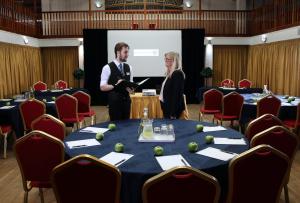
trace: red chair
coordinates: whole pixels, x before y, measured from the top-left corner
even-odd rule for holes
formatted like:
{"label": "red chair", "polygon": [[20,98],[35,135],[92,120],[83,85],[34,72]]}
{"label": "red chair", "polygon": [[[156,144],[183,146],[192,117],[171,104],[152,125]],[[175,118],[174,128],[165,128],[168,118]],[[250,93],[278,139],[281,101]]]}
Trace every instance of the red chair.
{"label": "red chair", "polygon": [[271,94],[264,97],[257,102],[257,117],[259,117],[265,114],[271,114],[278,117],[281,105],[281,100],[279,99],[275,96]]}
{"label": "red chair", "polygon": [[252,84],[253,83],[249,80],[247,79],[243,79],[238,82],[238,87],[241,88],[251,88]]}
{"label": "red chair", "polygon": [[245,98],[236,92],[232,92],[223,97],[222,106],[222,113],[218,113],[214,115],[214,119],[221,122],[221,126],[223,123],[223,121],[231,121],[231,126],[233,126],[233,122],[236,120],[239,121],[241,115],[244,99]]}
{"label": "red chair", "polygon": [[33,86],[33,89],[36,91],[47,90],[47,84],[41,81],[36,82]]}
{"label": "red chair", "polygon": [[214,177],[196,169],[189,167],[175,167],[151,178],[145,182],[142,191],[143,203],[160,203],[164,202],[181,203],[185,202],[190,203],[194,202],[217,203],[219,199],[220,191],[220,187],[218,181]]}
{"label": "red chair", "polygon": [[288,157],[283,153],[268,145],[260,145],[245,152],[235,157],[230,161],[229,168],[229,187],[227,203],[252,203],[256,202],[271,203],[279,202],[280,195],[284,184],[288,177],[289,168],[290,166]]}
{"label": "red chair", "polygon": [[52,116],[47,114],[44,114],[33,121],[31,125],[32,130],[37,130],[45,132],[63,141],[65,137],[66,133],[65,125],[63,122]]}
{"label": "red chair", "polygon": [[213,89],[206,91],[203,95],[203,106],[200,110],[199,115],[199,121],[202,120],[203,120],[203,115],[206,114],[213,114],[220,113],[222,109],[222,103],[223,93],[215,89]]}
{"label": "red chair", "polygon": [[21,172],[24,192],[24,203],[28,202],[28,192],[33,188],[39,188],[40,197],[42,202],[44,202],[43,193],[42,188],[51,188],[50,176],[53,168],[64,161],[64,144],[58,139],[46,133],[39,131],[33,131],[28,134],[18,139],[15,144],[14,149],[15,155]]}
{"label": "red chair", "polygon": [[25,134],[30,131],[31,131],[31,125],[32,121],[44,114],[46,113],[46,107],[44,103],[40,101],[35,99],[30,99],[32,100],[27,100],[21,103],[19,106],[20,111],[21,115],[23,121],[24,131]]}
{"label": "red chair", "polygon": [[300,103],[299,101],[297,108],[297,113],[296,120],[285,120],[283,121],[284,125],[291,129],[292,130],[296,133],[298,133],[300,128]]}
{"label": "red chair", "polygon": [[249,123],[247,128],[245,132],[245,135],[249,141],[257,134],[269,128],[277,125],[282,126],[284,126],[283,125],[282,121],[275,116],[271,114],[265,114],[257,118]]}
{"label": "red chair", "polygon": [[55,83],[55,88],[58,89],[64,89],[68,88],[68,86],[67,82],[63,81],[64,80],[60,80]]}
{"label": "red chair", "polygon": [[[299,138],[293,133],[289,130],[285,128],[282,126],[274,126],[254,136],[251,141],[250,144],[251,148],[261,144],[266,144],[271,146],[282,152],[288,156],[289,157],[290,165],[291,166],[297,151],[299,147]],[[286,202],[289,202],[288,192],[288,188],[287,185],[289,180],[287,179],[285,183],[284,188]]]}
{"label": "red chair", "polygon": [[8,156],[6,155],[7,149],[7,137],[12,131],[12,127],[9,125],[0,125],[0,136],[3,136],[4,140],[4,149],[3,158],[5,158]]}
{"label": "red chair", "polygon": [[72,96],[67,94],[63,94],[57,98],[55,102],[58,115],[59,119],[65,123],[66,124],[75,124],[76,122],[77,128],[77,129],[82,128],[82,123],[84,119],[84,117],[78,114],[78,102],[76,98]]}
{"label": "red chair", "polygon": [[226,79],[224,80],[220,83],[221,88],[222,87],[234,87],[235,85],[233,80],[229,79]]}
{"label": "red chair", "polygon": [[91,125],[95,124],[96,118],[95,110],[91,109],[91,100],[90,95],[82,91],[77,91],[71,96],[74,96],[78,101],[78,112],[80,116],[89,117],[91,117]]}
{"label": "red chair", "polygon": [[54,192],[58,203],[83,202],[92,202],[115,203],[119,203],[120,199],[121,175],[120,171],[114,166],[106,163],[96,158],[89,155],[79,155],[54,168],[52,173],[51,180],[53,187]]}

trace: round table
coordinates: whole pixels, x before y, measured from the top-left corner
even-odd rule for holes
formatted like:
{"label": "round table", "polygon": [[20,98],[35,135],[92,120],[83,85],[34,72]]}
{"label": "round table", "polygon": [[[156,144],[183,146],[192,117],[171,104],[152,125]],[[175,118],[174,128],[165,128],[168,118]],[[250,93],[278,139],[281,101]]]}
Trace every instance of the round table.
{"label": "round table", "polygon": [[[205,135],[212,135],[216,137],[245,137],[237,131],[230,129],[224,131],[206,132],[197,133],[194,126],[200,122],[185,120],[170,120],[156,119],[153,123],[154,127],[159,126],[164,123],[169,124],[173,124],[175,132],[176,138],[175,142],[169,143],[142,143],[138,142],[138,128],[140,120],[132,120],[118,121],[114,122],[117,126],[116,131],[109,131],[105,133],[105,137],[99,146],[88,147],[71,149],[66,146],[66,153],[70,158],[82,154],[89,154],[99,158],[113,151],[115,143],[122,142],[125,146],[124,153],[133,154],[134,156],[118,167],[122,173],[121,202],[124,203],[130,202],[131,203],[142,202],[141,193],[144,182],[151,177],[163,171],[156,160],[153,152],[153,148],[158,145],[162,146],[164,149],[164,155],[168,155],[181,154],[193,168],[200,169],[216,177],[220,183],[222,188],[223,198],[226,193],[227,184],[228,168],[229,161],[223,161],[188,152],[187,146],[189,142],[194,141],[198,143],[200,150],[209,146],[237,153],[245,152],[249,148],[249,144],[247,141],[247,145],[224,145],[206,144],[204,139]],[[64,142],[94,138],[96,134],[76,131],[65,138]],[[109,122],[94,125],[94,127],[107,127]],[[211,126],[214,124],[201,122],[204,126]]]}

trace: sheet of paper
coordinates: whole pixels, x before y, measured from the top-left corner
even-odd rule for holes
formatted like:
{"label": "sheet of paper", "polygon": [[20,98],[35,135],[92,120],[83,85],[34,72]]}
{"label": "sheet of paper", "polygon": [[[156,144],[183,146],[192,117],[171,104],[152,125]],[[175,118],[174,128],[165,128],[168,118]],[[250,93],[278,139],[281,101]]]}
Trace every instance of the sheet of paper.
{"label": "sheet of paper", "polygon": [[177,166],[190,166],[190,165],[184,158],[181,154],[177,154],[179,155],[174,155],[164,156],[156,157],[156,159],[163,170],[167,170]]}
{"label": "sheet of paper", "polygon": [[50,104],[55,104],[55,101],[49,101],[51,102],[46,102]]}
{"label": "sheet of paper", "polygon": [[27,100],[28,99],[18,99],[14,100],[14,102],[23,102]]}
{"label": "sheet of paper", "polygon": [[227,129],[221,126],[211,126],[213,127],[208,126],[204,126],[203,131],[204,132],[218,131],[227,130]]}
{"label": "sheet of paper", "polygon": [[102,145],[95,139],[86,139],[84,140],[71,141],[67,142],[66,143],[70,149],[79,148],[93,146]]}
{"label": "sheet of paper", "polygon": [[100,160],[104,161],[110,164],[115,166],[119,166],[125,162],[132,157],[134,156],[132,154],[120,153],[114,152],[110,152],[110,153],[100,158]]}
{"label": "sheet of paper", "polygon": [[10,109],[16,106],[3,106],[1,107],[0,108],[1,109]]}
{"label": "sheet of paper", "polygon": [[214,144],[218,144],[233,145],[246,145],[246,143],[244,139],[244,138],[237,139],[223,138],[215,137],[214,140]]}
{"label": "sheet of paper", "polygon": [[82,129],[81,128],[80,132],[89,133],[100,133],[98,132],[104,133],[108,131],[110,129],[106,128],[92,127],[87,127]]}
{"label": "sheet of paper", "polygon": [[209,157],[220,160],[225,161],[227,161],[231,159],[238,154],[230,152],[226,152],[219,149],[211,147],[208,147],[208,148],[201,150],[195,153],[197,153],[197,154]]}

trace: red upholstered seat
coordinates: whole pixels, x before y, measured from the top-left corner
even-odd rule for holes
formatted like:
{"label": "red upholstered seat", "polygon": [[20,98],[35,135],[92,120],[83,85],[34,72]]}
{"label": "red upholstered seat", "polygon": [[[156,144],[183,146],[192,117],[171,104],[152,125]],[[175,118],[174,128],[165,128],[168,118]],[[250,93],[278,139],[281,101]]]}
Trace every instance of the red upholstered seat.
{"label": "red upholstered seat", "polygon": [[19,105],[20,111],[22,118],[24,127],[24,131],[27,132],[31,130],[31,125],[32,121],[44,114],[46,113],[46,107],[44,103],[40,101],[35,99],[30,99],[32,100],[27,100],[23,102]]}
{"label": "red upholstered seat", "polygon": [[238,120],[238,116],[228,115],[224,115],[220,113],[219,114],[215,114],[214,117],[219,120],[229,121],[228,120],[230,121],[231,120]]}
{"label": "red upholstered seat", "polygon": [[36,91],[47,90],[47,84],[41,81],[39,81],[33,85],[33,89]]}
{"label": "red upholstered seat", "polygon": [[300,128],[300,101],[297,106],[297,112],[296,119],[294,120],[285,120],[283,121],[284,125],[285,125],[289,128],[293,130],[294,130],[295,133],[298,133]]}
{"label": "red upholstered seat", "polygon": [[9,125],[0,125],[0,136],[3,136],[4,140],[3,157],[6,158],[7,144],[7,137],[12,131],[12,127]]}
{"label": "red upholstered seat", "polygon": [[91,109],[91,100],[90,95],[82,91],[78,91],[71,95],[78,99],[78,112],[80,116],[88,117],[92,117],[91,124],[93,125],[95,123],[95,119],[96,115],[94,110]]}
{"label": "red upholstered seat", "polygon": [[63,141],[65,137],[66,132],[65,128],[65,124],[63,122],[52,116],[47,114],[44,114],[32,122],[32,130],[39,130],[47,133]]}
{"label": "red upholstered seat", "polygon": [[95,202],[112,203],[116,203],[120,201],[121,173],[116,167],[106,163],[102,161],[95,157],[88,155],[80,155],[73,158],[58,166],[53,170],[51,180],[56,198],[58,202],[62,203],[79,202]]}
{"label": "red upholstered seat", "polygon": [[222,87],[234,87],[235,85],[233,80],[229,79],[226,79],[224,80],[220,83],[221,88]]}
{"label": "red upholstered seat", "polygon": [[170,202],[174,203],[193,202],[218,203],[220,192],[220,187],[217,180],[214,177],[196,169],[189,167],[176,167],[155,176],[146,181],[143,187],[143,203],[159,203]]}
{"label": "red upholstered seat", "polygon": [[55,88],[60,89],[64,89],[68,88],[68,83],[62,80],[60,80],[55,83]]}
{"label": "red upholstered seat", "polygon": [[0,127],[1,131],[0,129],[0,134],[6,134],[11,132],[12,131],[12,127],[9,125],[1,125]]}
{"label": "red upholstered seat", "polygon": [[[15,154],[22,176],[23,186],[24,192],[25,190],[24,202],[27,202],[28,197],[28,193],[32,187],[36,187],[40,189],[41,200],[43,199],[42,188],[46,187],[47,188],[51,187],[50,180],[50,175],[54,167],[63,162],[64,158],[64,144],[58,139],[46,133],[39,131],[33,131],[28,134],[24,136],[17,140],[14,149]],[[29,184],[31,187],[28,187],[28,182]]]}
{"label": "red upholstered seat", "polygon": [[257,118],[249,123],[245,132],[245,136],[247,137],[249,141],[257,134],[269,128],[277,125],[282,126],[283,124],[280,119],[279,119],[275,116],[271,114],[265,114]]}
{"label": "red upholstered seat", "polygon": [[285,154],[267,145],[260,145],[245,152],[235,157],[230,161],[229,168],[229,187],[227,203],[252,203],[256,202],[271,203],[279,202],[280,195],[284,184],[288,177],[289,167],[289,159]]}
{"label": "red upholstered seat", "polygon": [[238,87],[241,88],[251,88],[252,84],[253,83],[249,80],[247,79],[243,79],[238,82]]}
{"label": "red upholstered seat", "polygon": [[257,117],[259,117],[265,114],[271,114],[275,116],[278,116],[281,105],[281,101],[276,96],[272,95],[267,95],[267,96],[261,99],[257,102]]}
{"label": "red upholstered seat", "polygon": [[206,91],[203,95],[203,108],[200,109],[199,116],[199,120],[202,120],[203,114],[213,114],[221,112],[222,107],[222,103],[223,93],[215,89],[213,89]]}

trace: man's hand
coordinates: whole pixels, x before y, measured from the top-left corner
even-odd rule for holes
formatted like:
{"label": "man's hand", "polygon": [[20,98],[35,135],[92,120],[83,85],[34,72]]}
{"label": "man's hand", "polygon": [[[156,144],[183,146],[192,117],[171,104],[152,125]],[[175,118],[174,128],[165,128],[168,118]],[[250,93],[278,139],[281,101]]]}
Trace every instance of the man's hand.
{"label": "man's hand", "polygon": [[117,85],[125,79],[119,79],[115,85]]}
{"label": "man's hand", "polygon": [[131,94],[135,93],[134,92],[134,89],[127,87],[126,90]]}

